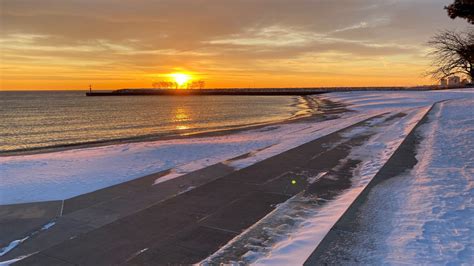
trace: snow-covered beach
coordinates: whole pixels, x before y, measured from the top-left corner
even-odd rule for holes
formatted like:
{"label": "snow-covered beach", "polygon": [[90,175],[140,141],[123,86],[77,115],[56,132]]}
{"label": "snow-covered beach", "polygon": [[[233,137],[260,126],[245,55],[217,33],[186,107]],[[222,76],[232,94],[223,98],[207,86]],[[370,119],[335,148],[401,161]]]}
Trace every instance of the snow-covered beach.
{"label": "snow-covered beach", "polygon": [[172,168],[172,177],[189,172],[248,153],[253,153],[248,158],[231,163],[240,168],[297,146],[360,121],[370,116],[396,110],[419,107],[426,107],[440,100],[468,97],[472,95],[469,91],[431,92],[348,92],[327,94],[328,99],[345,102],[359,112],[349,113],[336,120],[283,124],[222,136],[132,143],[70,150],[53,153],[0,157],[1,185],[2,194],[0,198],[0,204],[9,204],[64,199],[130,180],[138,177]]}
{"label": "snow-covered beach", "polygon": [[[425,92],[350,92],[332,93],[321,96],[330,100],[346,104],[354,111],[345,113],[336,119],[315,122],[310,120],[273,125],[227,135],[146,142],[141,142],[70,150],[53,153],[0,157],[1,185],[0,205],[65,199],[114,185],[150,174],[170,169],[169,173],[156,179],[153,186],[160,186],[168,181],[218,163],[222,163],[237,171],[309,142],[319,139],[366,120],[378,117],[370,122],[342,134],[342,138],[348,140],[366,134],[370,136],[364,144],[352,149],[348,158],[359,162],[353,173],[351,185],[333,200],[317,207],[304,205],[303,212],[295,212],[295,208],[301,210],[303,199],[297,194],[209,257],[209,262],[226,254],[242,241],[249,241],[245,234],[252,235],[259,226],[268,223],[283,223],[281,217],[291,215],[292,226],[283,226],[267,233],[273,237],[247,247],[247,251],[241,258],[242,262],[262,264],[303,264],[334,224],[397,149],[404,139],[428,112],[429,122],[421,127],[423,139],[417,152],[418,164],[406,175],[389,180],[374,191],[374,197],[369,203],[376,219],[369,222],[384,232],[383,237],[376,237],[378,249],[366,255],[362,246],[353,247],[354,254],[361,254],[371,262],[388,261],[392,263],[420,263],[431,257],[432,263],[453,262],[466,263],[472,259],[472,225],[467,222],[472,215],[473,167],[472,154],[474,95],[472,89]],[[319,173],[310,184],[327,174]],[[394,195],[388,200],[381,200],[388,194]],[[391,222],[381,222],[389,216]]]}

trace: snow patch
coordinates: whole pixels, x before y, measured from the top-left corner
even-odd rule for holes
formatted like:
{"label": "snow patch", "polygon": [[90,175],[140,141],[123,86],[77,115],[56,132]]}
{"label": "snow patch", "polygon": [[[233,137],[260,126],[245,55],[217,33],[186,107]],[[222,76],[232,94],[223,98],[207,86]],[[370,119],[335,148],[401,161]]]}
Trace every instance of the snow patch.
{"label": "snow patch", "polygon": [[52,221],[42,226],[39,230],[35,231],[29,235],[21,239],[15,240],[11,242],[5,247],[0,249],[0,257],[3,256],[19,245],[27,240],[34,235],[35,235],[43,231],[47,230],[56,224],[54,221]]}
{"label": "snow patch", "polygon": [[5,247],[1,249],[0,250],[0,257],[6,254],[23,242],[30,238],[30,236],[26,236],[26,237],[21,239],[15,240],[11,242]]}
{"label": "snow patch", "polygon": [[36,253],[33,253],[31,254],[20,256],[16,258],[10,260],[4,261],[0,261],[0,266],[8,266],[14,263],[24,259]]}

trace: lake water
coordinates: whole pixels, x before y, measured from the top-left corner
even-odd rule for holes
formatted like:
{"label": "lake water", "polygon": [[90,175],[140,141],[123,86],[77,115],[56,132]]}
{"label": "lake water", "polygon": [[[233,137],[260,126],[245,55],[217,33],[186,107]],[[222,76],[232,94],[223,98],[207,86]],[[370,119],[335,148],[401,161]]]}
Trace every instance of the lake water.
{"label": "lake water", "polygon": [[72,91],[62,92],[0,92],[0,153],[22,150],[38,149],[108,141],[179,135],[231,129],[274,122],[312,114],[315,110],[315,97],[285,96],[154,96],[86,97],[84,92]]}

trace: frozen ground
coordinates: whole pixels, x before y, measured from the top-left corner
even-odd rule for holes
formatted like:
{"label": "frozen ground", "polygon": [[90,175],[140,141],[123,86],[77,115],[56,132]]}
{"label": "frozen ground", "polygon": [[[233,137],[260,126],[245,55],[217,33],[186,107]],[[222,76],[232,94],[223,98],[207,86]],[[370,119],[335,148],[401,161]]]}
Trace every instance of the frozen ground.
{"label": "frozen ground", "polygon": [[[444,117],[436,110],[436,117],[432,117],[433,124],[426,131],[417,169],[423,168],[425,172],[414,172],[410,179],[419,179],[426,186],[420,187],[411,182],[400,181],[399,186],[391,186],[380,192],[371,209],[379,214],[377,223],[367,220],[368,231],[372,227],[384,228],[382,235],[374,240],[386,249],[371,251],[360,257],[365,258],[372,256],[377,258],[366,262],[378,264],[385,263],[397,264],[426,263],[430,264],[449,261],[466,262],[472,261],[473,248],[472,217],[474,217],[472,200],[474,184],[473,175],[473,148],[474,90],[459,90],[458,91],[408,92],[365,92],[331,93],[327,98],[348,103],[361,114],[382,111],[391,113],[402,112],[409,114],[399,121],[384,128],[363,147],[354,150],[351,157],[362,161],[361,165],[354,173],[354,186],[338,198],[319,209],[309,204],[312,199],[306,199],[298,195],[279,207],[258,223],[202,262],[213,264],[238,249],[249,250],[237,262],[260,264],[287,265],[301,265],[305,261],[350,204],[377,172],[433,103],[444,100],[457,99],[458,107],[445,112]],[[353,248],[354,256],[366,252],[363,246]],[[429,219],[431,211],[443,219]],[[390,212],[398,213],[391,224]],[[420,238],[413,238],[416,233],[427,236]],[[377,202],[386,202],[387,206],[379,206]],[[450,154],[443,152],[445,148],[450,148]],[[427,165],[437,165],[428,170]],[[412,231],[418,227],[418,232]]]}

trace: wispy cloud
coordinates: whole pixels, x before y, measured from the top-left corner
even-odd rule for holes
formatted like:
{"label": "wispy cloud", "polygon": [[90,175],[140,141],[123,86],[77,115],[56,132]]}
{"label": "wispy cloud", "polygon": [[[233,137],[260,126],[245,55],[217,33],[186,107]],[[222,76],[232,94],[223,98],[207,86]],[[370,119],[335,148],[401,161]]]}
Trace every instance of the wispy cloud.
{"label": "wispy cloud", "polygon": [[[51,0],[2,0],[0,43],[2,48],[1,63],[1,88],[37,88],[47,86],[62,88],[85,86],[81,80],[99,80],[99,87],[147,86],[151,83],[150,76],[180,69],[206,76],[208,85],[219,87],[247,85],[249,78],[264,86],[275,86],[282,83],[295,85],[346,85],[363,83],[372,84],[414,84],[424,82],[418,72],[428,63],[420,59],[425,51],[424,43],[439,28],[461,27],[462,22],[450,20],[443,9],[446,0],[422,0],[418,1],[398,0],[383,1],[377,0],[260,0],[223,1],[219,0],[145,0],[141,1],[89,0],[73,1]],[[105,82],[110,77],[118,82]]]}

